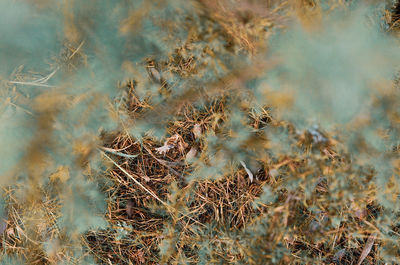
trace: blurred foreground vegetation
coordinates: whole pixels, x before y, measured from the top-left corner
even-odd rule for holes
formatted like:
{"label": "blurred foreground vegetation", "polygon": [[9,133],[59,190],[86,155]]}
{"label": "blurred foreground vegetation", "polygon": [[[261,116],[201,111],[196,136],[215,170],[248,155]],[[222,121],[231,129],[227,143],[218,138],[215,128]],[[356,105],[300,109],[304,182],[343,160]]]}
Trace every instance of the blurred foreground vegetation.
{"label": "blurred foreground vegetation", "polygon": [[295,0],[156,0],[152,1],[126,0],[107,1],[103,0],[67,1],[32,0],[28,1],[0,1],[0,120],[0,171],[2,190],[0,229],[2,264],[400,264],[400,187],[399,170],[400,92],[398,78],[400,55],[398,32],[399,7],[393,1]]}

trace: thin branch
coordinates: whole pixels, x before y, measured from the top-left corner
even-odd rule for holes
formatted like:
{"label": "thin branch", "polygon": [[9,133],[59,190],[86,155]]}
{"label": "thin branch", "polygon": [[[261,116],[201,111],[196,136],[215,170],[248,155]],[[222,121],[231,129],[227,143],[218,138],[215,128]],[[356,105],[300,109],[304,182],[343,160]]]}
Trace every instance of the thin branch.
{"label": "thin branch", "polygon": [[106,152],[119,156],[124,157],[130,159],[135,158],[139,155],[135,154],[137,155],[132,155],[121,153],[123,152],[118,152],[117,150],[105,147],[100,147],[100,149]]}
{"label": "thin branch", "polygon": [[139,186],[153,197],[162,204],[167,207],[172,207],[169,205],[158,197],[158,196],[144,186],[138,181],[129,173],[123,168],[118,164],[103,151],[100,150],[103,155],[107,158],[117,167],[127,176],[131,179]]}
{"label": "thin branch", "polygon": [[27,85],[32,86],[47,87],[56,87],[54,86],[48,85],[40,83],[31,82],[17,81],[9,81],[10,84],[14,84]]}

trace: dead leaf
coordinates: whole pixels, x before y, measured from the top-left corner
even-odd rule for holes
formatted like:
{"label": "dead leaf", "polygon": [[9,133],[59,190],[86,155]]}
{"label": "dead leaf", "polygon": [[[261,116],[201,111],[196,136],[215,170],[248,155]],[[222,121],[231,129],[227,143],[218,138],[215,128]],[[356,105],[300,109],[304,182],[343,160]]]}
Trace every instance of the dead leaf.
{"label": "dead leaf", "polygon": [[369,236],[365,246],[362,252],[358,262],[357,265],[360,265],[368,255],[369,254],[371,250],[377,235],[377,233],[374,233]]}
{"label": "dead leaf", "polygon": [[358,208],[354,209],[354,215],[361,220],[367,217],[368,214],[366,209],[363,209]]}
{"label": "dead leaf", "polygon": [[253,176],[252,172],[248,169],[246,165],[243,161],[239,161],[244,168],[247,173],[249,177],[251,182],[253,182]]}
{"label": "dead leaf", "polygon": [[194,147],[192,147],[188,153],[187,152],[185,160],[190,162],[191,161],[194,159],[197,153],[197,149]]}
{"label": "dead leaf", "polygon": [[151,179],[147,176],[145,175],[140,176],[146,181],[144,182],[150,182]]}
{"label": "dead leaf", "polygon": [[148,67],[150,76],[155,82],[160,83],[162,82],[162,78],[160,72],[154,67]]}
{"label": "dead leaf", "polygon": [[126,205],[126,210],[128,218],[132,218],[133,214],[134,203],[130,200],[129,200]]}
{"label": "dead leaf", "polygon": [[196,139],[200,138],[202,134],[202,130],[200,125],[199,124],[195,124],[193,128],[193,133]]}
{"label": "dead leaf", "polygon": [[160,154],[161,154],[165,155],[170,149],[174,148],[174,145],[169,145],[171,144],[164,143],[164,145],[158,148],[156,148],[156,151]]}
{"label": "dead leaf", "polygon": [[164,155],[170,150],[175,147],[177,147],[180,152],[183,153],[184,149],[188,147],[188,145],[179,134],[175,134],[167,139],[162,147],[156,148],[156,151],[160,154],[164,154]]}

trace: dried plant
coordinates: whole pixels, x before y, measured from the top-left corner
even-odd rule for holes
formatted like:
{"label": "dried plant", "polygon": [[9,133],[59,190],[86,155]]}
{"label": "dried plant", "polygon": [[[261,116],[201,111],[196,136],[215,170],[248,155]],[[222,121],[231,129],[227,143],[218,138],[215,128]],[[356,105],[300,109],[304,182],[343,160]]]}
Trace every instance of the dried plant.
{"label": "dried plant", "polygon": [[398,64],[400,57],[397,32],[399,4],[388,1],[294,0],[254,0],[72,1],[4,1],[0,3],[0,57],[2,64],[0,71],[0,138],[2,150],[0,173],[3,193],[0,207],[1,259],[2,264],[394,264],[399,264],[400,211],[399,106]]}

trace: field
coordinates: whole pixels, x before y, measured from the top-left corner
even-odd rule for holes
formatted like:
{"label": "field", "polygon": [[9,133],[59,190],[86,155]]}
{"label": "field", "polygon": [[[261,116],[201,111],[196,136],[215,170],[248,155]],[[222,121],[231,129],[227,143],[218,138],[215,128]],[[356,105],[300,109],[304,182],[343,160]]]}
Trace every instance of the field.
{"label": "field", "polygon": [[0,147],[0,182],[2,189],[0,213],[1,264],[358,264],[400,264],[400,95],[399,80],[400,52],[399,31],[400,5],[396,1],[352,0],[117,0],[52,1],[48,0],[0,1]]}

